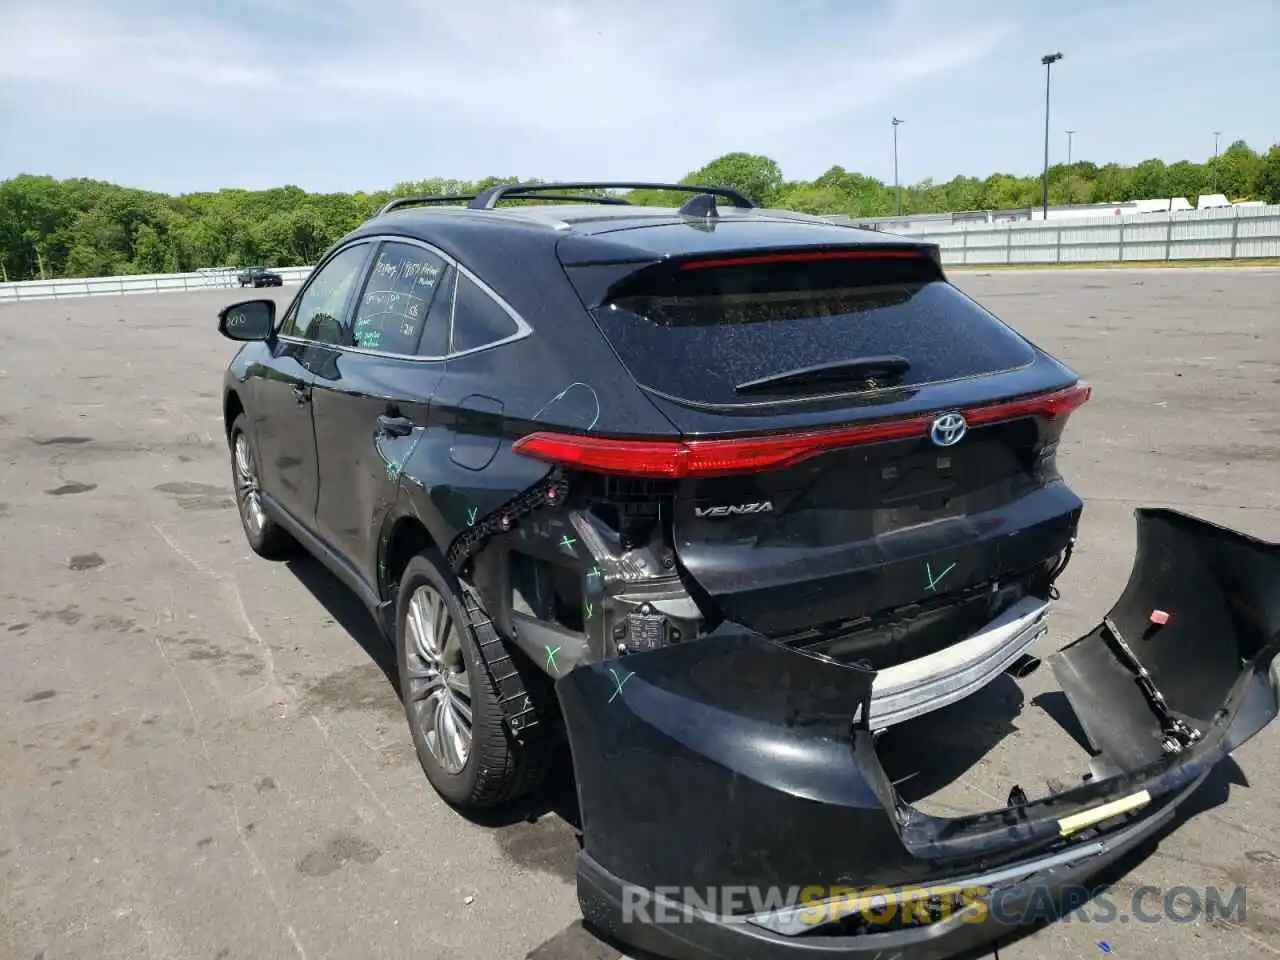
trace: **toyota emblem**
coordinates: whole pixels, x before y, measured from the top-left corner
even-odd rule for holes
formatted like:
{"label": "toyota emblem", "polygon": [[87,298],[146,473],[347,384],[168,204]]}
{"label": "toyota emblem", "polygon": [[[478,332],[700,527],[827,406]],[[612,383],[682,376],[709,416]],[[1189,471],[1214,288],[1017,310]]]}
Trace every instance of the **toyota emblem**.
{"label": "toyota emblem", "polygon": [[948,412],[940,415],[933,421],[930,432],[931,439],[938,447],[949,447],[960,441],[967,431],[967,422],[959,412]]}

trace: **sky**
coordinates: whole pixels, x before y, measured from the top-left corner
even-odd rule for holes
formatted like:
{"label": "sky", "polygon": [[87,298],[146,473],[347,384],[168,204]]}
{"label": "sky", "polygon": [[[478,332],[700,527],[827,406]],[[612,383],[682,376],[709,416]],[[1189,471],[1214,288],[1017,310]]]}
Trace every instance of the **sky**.
{"label": "sky", "polygon": [[1280,140],[1280,1],[1264,0],[687,0],[0,0],[0,179],[24,172],[99,179],[172,193],[291,184],[315,191],[373,190],[433,176],[473,179],[491,175],[568,179],[676,180],[723,153],[740,150],[772,156],[788,179],[812,179],[835,164],[893,182],[892,117],[898,118],[900,180],[1038,173],[1044,160],[1045,53],[1064,54],[1052,68],[1050,161],[1065,161],[1070,128],[1074,159],[1131,164],[1150,157],[1202,160],[1238,138],[1261,150]]}

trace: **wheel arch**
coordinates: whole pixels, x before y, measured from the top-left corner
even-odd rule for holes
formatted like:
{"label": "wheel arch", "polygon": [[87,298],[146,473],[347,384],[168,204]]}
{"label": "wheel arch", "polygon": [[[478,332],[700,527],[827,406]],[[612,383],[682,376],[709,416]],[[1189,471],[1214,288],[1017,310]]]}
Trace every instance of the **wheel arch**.
{"label": "wheel arch", "polygon": [[379,600],[385,603],[394,600],[402,574],[412,558],[428,549],[435,551],[443,561],[443,555],[449,544],[449,526],[428,501],[422,504],[415,503],[412,494],[402,494],[397,508],[389,512],[383,522],[378,544],[376,579]]}
{"label": "wheel arch", "polygon": [[229,443],[233,424],[237,417],[244,413],[245,408],[237,390],[232,389],[225,393],[223,402],[224,430]]}

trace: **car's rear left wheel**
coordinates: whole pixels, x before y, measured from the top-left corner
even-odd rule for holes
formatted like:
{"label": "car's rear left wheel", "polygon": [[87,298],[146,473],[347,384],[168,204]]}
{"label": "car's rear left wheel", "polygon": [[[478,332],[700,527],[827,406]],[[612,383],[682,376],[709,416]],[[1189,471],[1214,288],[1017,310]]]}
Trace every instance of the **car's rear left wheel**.
{"label": "car's rear left wheel", "polygon": [[482,662],[480,650],[453,577],[447,574],[435,553],[430,551],[413,558],[402,576],[396,603],[396,648],[402,698],[416,751],[429,782],[442,797],[462,810],[477,810],[513,801],[535,789],[542,782],[548,752],[540,741],[519,742],[507,730],[497,692]]}

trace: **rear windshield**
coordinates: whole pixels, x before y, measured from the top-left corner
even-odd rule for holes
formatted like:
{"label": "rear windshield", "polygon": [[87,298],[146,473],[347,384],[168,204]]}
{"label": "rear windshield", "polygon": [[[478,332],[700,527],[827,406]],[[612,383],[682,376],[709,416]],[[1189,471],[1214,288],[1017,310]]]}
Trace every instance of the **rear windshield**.
{"label": "rear windshield", "polygon": [[[735,390],[737,385],[806,367],[884,356],[902,356],[910,365],[894,385],[909,386],[999,372],[1023,366],[1035,360],[1034,349],[1020,336],[944,280],[935,268],[904,261],[850,260],[739,265],[657,273],[630,281],[594,313],[602,330],[638,382],[670,396],[711,404],[757,403],[768,398],[758,392],[747,396]],[[779,392],[790,396],[816,389],[834,392],[827,387],[786,387]]]}

